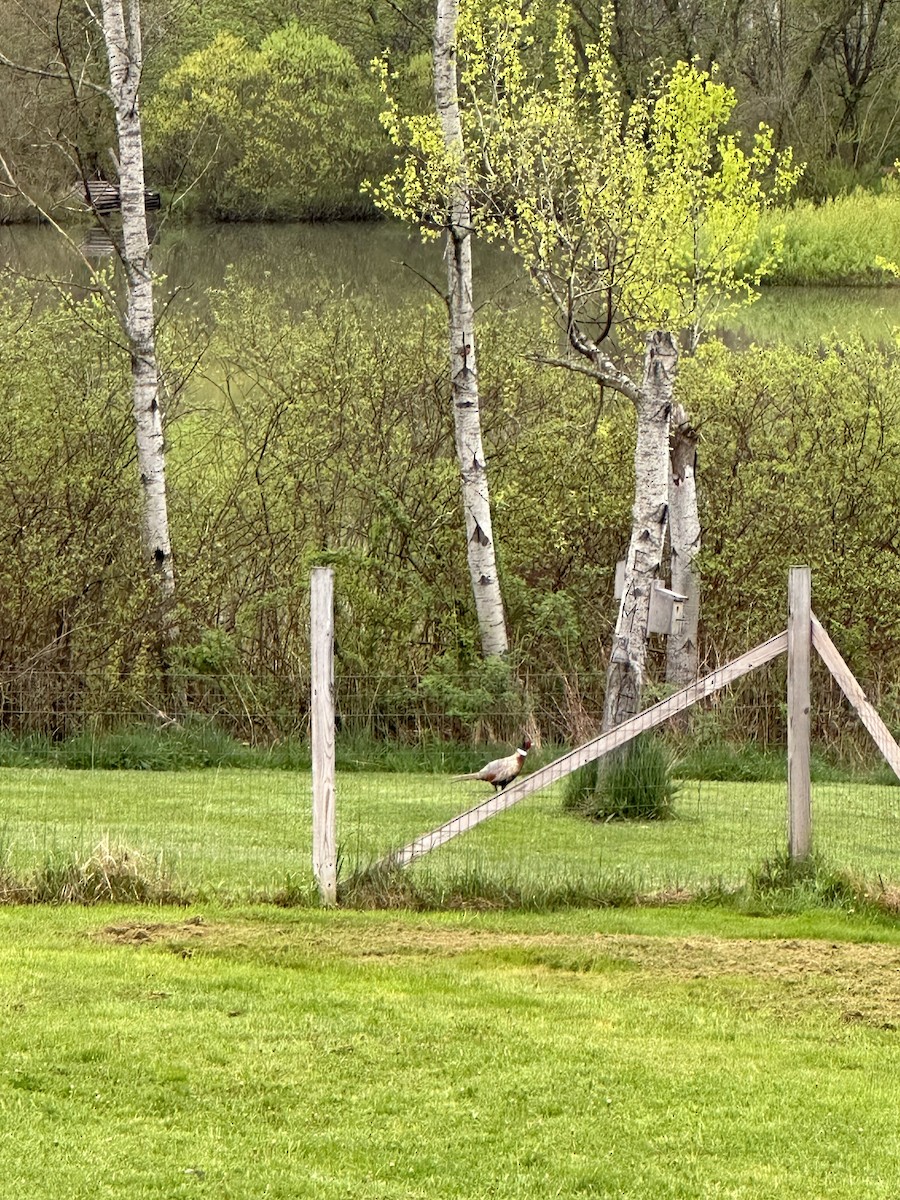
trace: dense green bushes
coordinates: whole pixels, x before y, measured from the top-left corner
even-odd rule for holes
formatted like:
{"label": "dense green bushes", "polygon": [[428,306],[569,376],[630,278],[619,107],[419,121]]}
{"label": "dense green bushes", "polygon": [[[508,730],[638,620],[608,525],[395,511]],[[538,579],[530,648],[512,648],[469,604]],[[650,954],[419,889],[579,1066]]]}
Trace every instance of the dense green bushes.
{"label": "dense green bushes", "polygon": [[[613,609],[613,572],[628,535],[632,481],[632,415],[577,375],[537,367],[527,360],[529,333],[514,319],[485,320],[482,330],[483,409],[502,573],[513,646],[510,675],[493,679],[480,666],[465,560],[445,373],[445,323],[439,307],[374,314],[364,304],[324,303],[297,320],[265,293],[234,288],[216,298],[217,319],[203,377],[169,401],[170,504],[177,562],[179,646],[170,652],[165,693],[141,577],[127,359],[116,343],[116,328],[93,301],[33,304],[24,289],[11,289],[0,311],[0,496],[7,535],[0,570],[0,649],[6,726],[60,737],[172,704],[227,718],[229,729],[254,742],[302,731],[308,692],[308,572],[313,563],[332,563],[337,573],[338,664],[345,731],[412,741],[436,732],[507,739],[531,716],[559,741],[577,740],[595,727]],[[891,717],[898,707],[900,572],[893,517],[900,503],[900,366],[894,352],[850,341],[810,352],[779,348],[735,354],[715,345],[683,364],[678,387],[701,427],[705,661],[720,662],[784,627],[786,569],[800,560],[813,567],[815,608]],[[746,714],[722,710],[713,736],[750,728]],[[172,332],[163,342],[176,382],[180,340]],[[779,721],[757,732],[762,740],[780,735]]]}
{"label": "dense green bushes", "polygon": [[[298,326],[262,292],[245,292],[221,298],[216,344],[228,405],[213,391],[203,410],[181,422],[173,447],[172,470],[194,480],[176,507],[176,534],[192,577],[188,595],[222,594],[221,621],[240,664],[265,673],[306,661],[305,597],[309,564],[331,562],[337,573],[340,671],[359,680],[359,712],[374,707],[370,728],[399,737],[421,728],[423,705],[434,712],[440,706],[459,730],[473,728],[498,736],[521,716],[504,696],[509,680],[490,683],[481,668],[460,526],[457,471],[444,378],[445,328],[440,309],[409,309],[391,316],[348,303],[322,306]],[[620,463],[631,459],[629,423],[598,412],[598,399],[584,381],[534,369],[524,359],[525,334],[498,326],[484,328],[484,415],[492,456],[495,508],[511,621],[521,632],[515,658],[524,675],[546,671],[548,639],[552,641],[554,672],[575,671],[586,655],[601,656],[611,614],[612,571],[630,504],[615,482]],[[417,697],[374,685],[366,676],[396,672],[421,676]],[[591,594],[598,587],[611,599],[601,618]],[[220,508],[223,484],[231,502]],[[192,613],[195,628],[206,618]]]}
{"label": "dense green bushes", "polygon": [[221,32],[210,45],[191,54],[163,78],[145,112],[150,171],[175,190],[182,184],[189,209],[215,219],[298,219],[372,216],[371,206],[358,189],[363,175],[378,170],[385,156],[374,89],[349,52],[326,36],[291,22],[266,36],[257,49],[230,33]]}
{"label": "dense green bushes", "polygon": [[[317,217],[352,218],[373,213],[358,189],[362,178],[380,172],[384,144],[368,66],[373,57],[389,51],[403,81],[402,93],[415,104],[431,94],[421,56],[431,47],[424,0],[401,6],[332,4],[325,0],[274,0],[264,5],[252,0],[181,0],[144,6],[142,16],[145,61],[142,79],[147,184],[184,195],[186,211],[240,219]],[[116,142],[113,113],[100,88],[81,87],[81,78],[103,85],[105,53],[82,3],[50,4],[37,0],[29,6],[0,5],[0,48],[10,59],[35,69],[34,74],[0,69],[0,145],[23,191],[58,214],[73,207],[70,193],[81,171],[109,173],[113,168],[107,149]],[[35,219],[34,211],[14,186],[0,186],[0,222]],[[60,68],[61,62],[73,73],[72,84]]]}
{"label": "dense green bushes", "polygon": [[[141,612],[144,602],[137,536],[137,482],[134,476],[127,359],[116,348],[116,332],[102,306],[89,301],[69,307],[61,302],[35,306],[24,287],[18,287],[0,305],[0,503],[4,531],[0,594],[0,661],[6,666],[91,667],[115,677],[120,655],[133,662],[139,657]],[[114,624],[96,621],[102,612],[115,613]]]}
{"label": "dense green bushes", "polygon": [[896,673],[900,643],[900,549],[895,534],[900,489],[900,367],[896,353],[852,339],[804,352],[783,347],[755,348],[737,356],[714,344],[683,367],[682,386],[686,402],[702,428],[704,624],[708,649],[728,656],[740,642],[750,644],[774,632],[784,611],[784,583],[788,565],[802,561],[813,569],[813,605],[853,661],[855,669],[884,695]]}

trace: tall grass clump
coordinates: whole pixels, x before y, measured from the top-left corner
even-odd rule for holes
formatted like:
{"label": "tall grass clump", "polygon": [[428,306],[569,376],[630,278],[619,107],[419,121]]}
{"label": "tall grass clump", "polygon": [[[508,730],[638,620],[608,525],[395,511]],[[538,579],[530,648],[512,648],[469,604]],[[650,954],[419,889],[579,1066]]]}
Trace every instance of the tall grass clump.
{"label": "tall grass clump", "polygon": [[641,736],[628,743],[622,750],[590,764],[568,777],[563,803],[564,808],[589,820],[602,822],[616,820],[655,821],[668,819],[674,816],[674,804],[679,787],[673,776],[673,764],[664,746],[652,736]]}
{"label": "tall grass clump", "polygon": [[339,883],[338,900],[340,906],[360,910],[404,909],[410,911],[504,911],[552,912],[575,908],[604,908],[631,907],[640,904],[644,889],[640,880],[623,872],[599,873],[593,877],[548,879],[492,873],[476,862],[449,871],[405,868],[376,865],[363,868]]}
{"label": "tall grass clump", "polygon": [[46,734],[33,734],[17,737],[4,730],[0,734],[0,768],[7,767],[27,768],[44,765],[52,758],[54,751],[53,743]]}
{"label": "tall grass clump", "polygon": [[821,855],[814,853],[803,859],[793,860],[787,850],[782,850],[766,858],[750,872],[745,889],[740,897],[742,907],[751,911],[755,909],[774,912],[802,911],[811,908],[837,908],[850,911],[872,906],[867,887],[864,882],[828,863]]}
{"label": "tall grass clump", "polygon": [[189,899],[164,869],[160,858],[152,858],[131,848],[111,843],[105,837],[87,854],[51,852],[30,875],[16,877],[7,866],[0,874],[0,904],[76,904],[89,906],[104,903],[167,904],[185,904]]}
{"label": "tall grass clump", "polygon": [[773,749],[762,748],[755,742],[734,743],[720,738],[709,742],[687,743],[672,770],[680,778],[727,782],[780,782],[786,778],[786,756],[783,748]]}
{"label": "tall grass clump", "polygon": [[[181,722],[173,722],[165,727],[153,727],[143,723],[130,724],[121,728],[97,731],[87,729],[59,742],[38,734],[18,739],[0,734],[0,767],[48,766],[73,770],[146,771],[190,771],[210,768],[260,770],[307,770],[310,765],[310,749],[307,742],[298,738],[285,738],[268,745],[250,745],[236,738],[208,717],[188,717]],[[339,760],[343,769],[354,769]]]}
{"label": "tall grass clump", "polygon": [[213,767],[236,767],[256,765],[256,759],[251,750],[206,719],[190,719],[160,730],[139,725],[97,735],[87,731],[69,739],[58,747],[55,754],[55,766],[83,770],[154,770],[158,771],[189,770]]}

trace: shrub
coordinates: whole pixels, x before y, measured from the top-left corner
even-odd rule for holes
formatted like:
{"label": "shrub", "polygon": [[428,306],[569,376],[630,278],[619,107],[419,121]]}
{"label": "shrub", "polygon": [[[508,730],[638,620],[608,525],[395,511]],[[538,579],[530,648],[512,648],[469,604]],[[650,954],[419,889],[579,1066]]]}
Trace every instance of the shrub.
{"label": "shrub", "polygon": [[208,47],[190,54],[164,77],[146,112],[150,163],[173,185],[183,177],[193,181],[189,199],[206,215],[221,219],[325,219],[371,216],[371,204],[360,195],[359,180],[376,166],[382,141],[372,85],[346,49],[293,21],[266,36],[257,51],[241,38],[222,31]]}
{"label": "shrub", "polygon": [[674,804],[679,785],[672,779],[672,763],[664,747],[655,738],[643,736],[635,739],[622,750],[603,760],[597,760],[572,775],[567,782],[564,804],[565,808],[593,821],[628,820],[650,821],[668,819],[674,815]]}
{"label": "shrub", "polygon": [[895,259],[900,243],[900,195],[892,186],[881,195],[858,188],[848,195],[841,195],[820,204],[801,201],[788,210],[774,213],[764,218],[760,242],[760,254],[776,236],[784,239],[780,262],[769,275],[769,283],[797,286],[820,285],[867,285],[889,282],[876,261],[881,257]]}
{"label": "shrub", "polygon": [[465,732],[487,730],[492,737],[514,736],[510,731],[521,726],[526,718],[526,697],[518,685],[514,668],[508,660],[495,657],[484,660],[474,656],[467,664],[460,663],[454,655],[444,655],[435,658],[421,680],[421,693],[447,718],[457,723],[459,728]]}

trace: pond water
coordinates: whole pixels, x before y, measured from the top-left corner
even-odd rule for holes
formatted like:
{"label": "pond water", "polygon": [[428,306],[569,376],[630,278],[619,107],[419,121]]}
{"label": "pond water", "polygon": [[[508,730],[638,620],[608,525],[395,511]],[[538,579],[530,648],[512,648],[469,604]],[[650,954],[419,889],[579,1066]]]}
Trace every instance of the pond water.
{"label": "pond water", "polygon": [[[371,224],[233,224],[168,227],[160,230],[155,251],[155,268],[166,276],[168,289],[183,289],[186,296],[202,300],[207,289],[227,287],[231,279],[269,288],[289,307],[301,311],[326,294],[370,298],[391,306],[423,300],[445,286],[441,242],[423,243],[417,235],[399,224],[382,222]],[[813,344],[833,332],[845,336],[856,329],[871,339],[886,340],[900,324],[900,288],[816,288],[765,288],[759,300],[732,321],[725,332],[730,342]],[[0,263],[29,276],[86,282],[85,266],[62,245],[59,233],[44,227],[0,227]],[[535,309],[532,292],[511,254],[480,243],[476,249],[476,283],[478,304]],[[73,241],[80,246],[95,235],[84,228],[72,230]]]}
{"label": "pond water", "polygon": [[[288,303],[301,309],[324,294],[370,296],[391,304],[432,294],[430,285],[444,291],[446,283],[440,242],[425,242],[400,224],[380,223],[195,225],[161,230],[154,246],[154,268],[166,277],[166,287],[183,289],[199,298],[210,288],[227,288],[230,279],[273,289]],[[59,234],[52,229],[32,227],[0,227],[0,263],[29,276],[87,282],[87,271],[74,252],[63,245]],[[516,290],[520,299],[527,289],[511,256],[488,246],[480,246],[479,283],[486,296]],[[101,231],[79,229],[70,231],[75,245],[82,248],[89,239],[88,256],[95,266],[112,259],[109,254],[95,253]]]}

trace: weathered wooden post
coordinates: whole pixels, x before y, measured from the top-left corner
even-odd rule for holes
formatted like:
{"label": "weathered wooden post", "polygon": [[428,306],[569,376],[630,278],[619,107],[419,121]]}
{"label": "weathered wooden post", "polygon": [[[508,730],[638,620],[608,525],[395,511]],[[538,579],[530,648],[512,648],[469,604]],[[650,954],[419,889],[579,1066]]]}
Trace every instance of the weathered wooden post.
{"label": "weathered wooden post", "polygon": [[334,693],[334,612],[333,608],[334,574],[331,568],[317,567],[312,569],[310,585],[311,666],[312,816],[312,854],[314,875],[317,879],[322,905],[333,906],[337,899],[337,855],[335,777],[335,716]]}
{"label": "weathered wooden post", "polygon": [[797,862],[807,858],[811,848],[810,715],[810,665],[812,638],[811,575],[808,566],[792,567],[789,574],[789,604],[787,660],[788,746],[788,846],[791,860]]}

